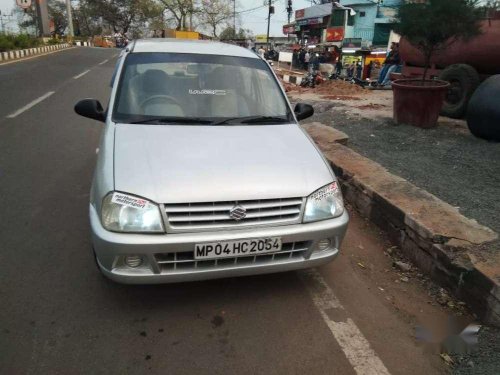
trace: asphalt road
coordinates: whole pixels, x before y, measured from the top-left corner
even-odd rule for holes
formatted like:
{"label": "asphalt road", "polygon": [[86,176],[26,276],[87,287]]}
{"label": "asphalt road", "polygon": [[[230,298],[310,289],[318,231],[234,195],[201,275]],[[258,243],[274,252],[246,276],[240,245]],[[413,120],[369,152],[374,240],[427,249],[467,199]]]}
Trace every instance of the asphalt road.
{"label": "asphalt road", "polygon": [[382,253],[389,244],[377,230],[353,213],[350,227],[340,255],[335,261],[317,270],[173,285],[127,286],[116,284],[102,277],[96,270],[90,249],[88,215],[88,196],[102,124],[74,115],[73,105],[79,98],[94,97],[106,105],[110,91],[108,85],[118,51],[82,47],[0,66],[0,374],[122,374],[126,373],[197,374],[439,374],[448,371],[438,355],[427,350],[414,339],[415,322],[426,318],[445,318],[447,313],[430,304],[425,290],[412,282],[402,285],[392,281],[399,276],[391,268],[391,260]]}

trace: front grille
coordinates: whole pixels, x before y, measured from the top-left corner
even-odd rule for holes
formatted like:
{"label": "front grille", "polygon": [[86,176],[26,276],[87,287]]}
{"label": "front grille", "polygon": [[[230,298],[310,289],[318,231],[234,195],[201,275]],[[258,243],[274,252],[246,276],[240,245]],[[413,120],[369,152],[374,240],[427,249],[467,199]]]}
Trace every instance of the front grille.
{"label": "front grille", "polygon": [[[288,223],[299,222],[303,200],[302,198],[286,198],[283,199],[251,200],[176,204],[164,204],[169,228],[173,230],[191,230],[206,229],[226,227],[235,227],[253,225],[276,225],[284,223]],[[246,216],[240,220],[233,219],[230,215],[230,210],[236,206],[240,206],[246,209]]]}
{"label": "front grille", "polygon": [[249,256],[245,256],[224,258],[220,258],[209,260],[194,260],[194,251],[185,252],[163,253],[155,254],[155,258],[162,272],[172,273],[177,271],[182,272],[192,270],[200,270],[229,267],[243,267],[247,265],[277,263],[292,259],[303,259],[310,246],[310,241],[283,243],[281,251],[269,254],[267,253]]}

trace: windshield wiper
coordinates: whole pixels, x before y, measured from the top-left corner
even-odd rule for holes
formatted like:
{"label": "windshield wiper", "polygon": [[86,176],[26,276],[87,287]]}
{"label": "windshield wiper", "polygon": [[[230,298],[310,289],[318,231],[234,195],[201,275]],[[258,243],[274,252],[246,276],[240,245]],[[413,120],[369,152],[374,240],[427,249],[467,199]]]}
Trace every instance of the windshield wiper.
{"label": "windshield wiper", "polygon": [[191,117],[165,117],[161,118],[147,118],[139,120],[132,121],[128,123],[135,124],[167,124],[171,123],[176,124],[211,124],[214,122],[212,121],[201,118]]}
{"label": "windshield wiper", "polygon": [[250,116],[246,117],[238,117],[226,119],[218,122],[213,123],[213,125],[220,125],[229,124],[233,122],[235,124],[249,124],[272,123],[289,123],[290,121],[286,118],[275,116]]}

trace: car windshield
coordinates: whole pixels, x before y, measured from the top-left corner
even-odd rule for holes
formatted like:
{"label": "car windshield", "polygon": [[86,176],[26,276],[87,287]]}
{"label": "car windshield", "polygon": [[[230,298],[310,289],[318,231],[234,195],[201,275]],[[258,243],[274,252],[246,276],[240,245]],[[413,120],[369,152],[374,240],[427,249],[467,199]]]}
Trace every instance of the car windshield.
{"label": "car windshield", "polygon": [[113,121],[124,123],[173,124],[221,125],[245,124],[249,125],[289,123],[294,120],[283,94],[268,65],[260,59],[228,56],[191,54],[153,53],[131,53],[126,58],[121,76],[114,106]]}

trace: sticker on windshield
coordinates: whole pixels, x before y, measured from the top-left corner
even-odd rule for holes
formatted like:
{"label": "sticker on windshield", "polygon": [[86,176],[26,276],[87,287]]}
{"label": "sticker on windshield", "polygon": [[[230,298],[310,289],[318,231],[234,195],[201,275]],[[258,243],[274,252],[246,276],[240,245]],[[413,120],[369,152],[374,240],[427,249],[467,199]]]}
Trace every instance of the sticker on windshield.
{"label": "sticker on windshield", "polygon": [[189,89],[189,94],[194,95],[226,95],[226,90],[205,89],[199,90],[193,89]]}
{"label": "sticker on windshield", "polygon": [[124,194],[114,192],[111,202],[125,206],[131,207],[139,209],[143,209],[147,207],[148,203],[146,200],[129,196]]}

